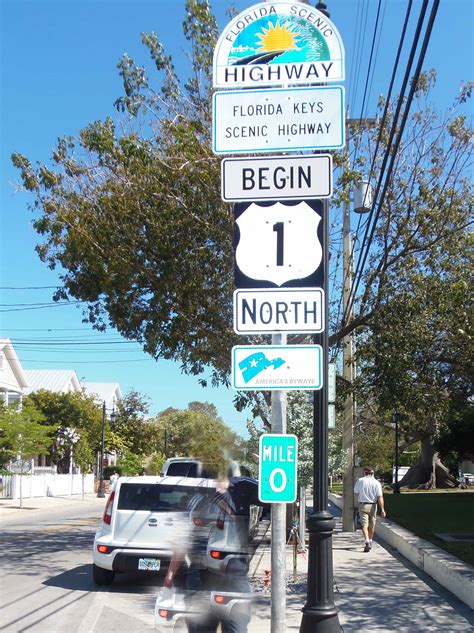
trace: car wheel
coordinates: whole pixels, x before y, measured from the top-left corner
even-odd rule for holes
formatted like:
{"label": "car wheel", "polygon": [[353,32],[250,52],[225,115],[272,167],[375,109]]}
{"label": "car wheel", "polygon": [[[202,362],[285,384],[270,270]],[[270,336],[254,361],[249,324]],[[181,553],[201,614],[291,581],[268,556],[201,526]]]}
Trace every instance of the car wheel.
{"label": "car wheel", "polygon": [[112,583],[115,575],[115,572],[97,566],[93,563],[93,580],[96,585],[108,585]]}

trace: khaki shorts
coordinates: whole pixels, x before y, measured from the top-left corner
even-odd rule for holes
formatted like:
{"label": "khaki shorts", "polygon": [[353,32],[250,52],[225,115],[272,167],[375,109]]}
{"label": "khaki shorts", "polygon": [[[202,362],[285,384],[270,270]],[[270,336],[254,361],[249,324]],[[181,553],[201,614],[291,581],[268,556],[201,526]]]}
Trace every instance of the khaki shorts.
{"label": "khaki shorts", "polygon": [[375,527],[377,510],[377,503],[372,504],[370,503],[359,503],[359,514],[360,520],[362,527],[368,527],[372,529]]}

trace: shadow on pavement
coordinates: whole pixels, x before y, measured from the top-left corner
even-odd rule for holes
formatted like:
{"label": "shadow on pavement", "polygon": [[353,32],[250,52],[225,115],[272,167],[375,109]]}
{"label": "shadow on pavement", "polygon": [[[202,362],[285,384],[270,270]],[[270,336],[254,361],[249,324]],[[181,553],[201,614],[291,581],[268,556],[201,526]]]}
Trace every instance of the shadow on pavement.
{"label": "shadow on pavement", "polygon": [[[1,554],[3,574],[4,576],[10,573],[17,575],[34,576],[38,574],[62,572],[71,565],[65,554],[90,549],[92,558],[92,549],[95,532],[76,529],[66,531],[52,527],[32,533],[2,533],[3,546]],[[60,557],[61,551],[65,553],[64,559]]]}

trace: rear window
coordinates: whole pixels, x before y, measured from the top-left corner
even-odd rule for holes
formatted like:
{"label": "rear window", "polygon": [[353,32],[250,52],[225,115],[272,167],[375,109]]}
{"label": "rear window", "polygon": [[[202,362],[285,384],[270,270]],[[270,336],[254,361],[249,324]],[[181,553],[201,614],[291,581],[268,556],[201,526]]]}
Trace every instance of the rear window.
{"label": "rear window", "polygon": [[169,464],[166,473],[167,476],[198,477],[198,464],[190,462],[173,462]]}
{"label": "rear window", "polygon": [[118,504],[118,510],[131,510],[135,511],[139,510],[155,512],[186,511],[191,501],[197,494],[202,495],[207,497],[214,494],[214,490],[183,486],[177,486],[157,484],[141,484],[123,483],[120,488]]}

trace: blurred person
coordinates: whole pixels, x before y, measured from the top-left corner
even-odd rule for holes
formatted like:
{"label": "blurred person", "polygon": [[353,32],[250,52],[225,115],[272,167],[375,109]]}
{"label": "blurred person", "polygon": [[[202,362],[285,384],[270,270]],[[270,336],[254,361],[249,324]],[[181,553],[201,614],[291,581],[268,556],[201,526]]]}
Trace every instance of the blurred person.
{"label": "blurred person", "polygon": [[[251,592],[247,574],[247,565],[243,556],[233,559],[222,574],[208,568],[206,562],[208,540],[213,527],[230,522],[243,525],[238,521],[249,515],[249,506],[258,498],[256,483],[248,478],[236,477],[230,480],[226,479],[218,480],[216,493],[210,498],[206,498],[199,489],[188,504],[190,532],[187,551],[182,548],[175,550],[164,581],[165,588],[172,589],[176,575],[186,561],[188,566],[185,572],[185,583],[190,611],[196,611],[196,603],[203,607],[202,592],[231,593],[245,596],[238,608],[233,608],[230,617],[220,618],[210,609],[200,617],[186,618],[189,633],[216,633],[220,623],[222,633],[246,633],[251,614],[249,596]],[[248,521],[246,521],[247,530],[240,530],[246,535],[243,539],[246,543],[241,543],[242,551],[247,550],[248,534]]]}
{"label": "blurred person", "polygon": [[386,514],[384,507],[384,503],[382,487],[379,481],[374,478],[374,469],[368,466],[364,468],[364,476],[358,479],[354,487],[354,491],[358,496],[358,507],[361,527],[365,540],[365,545],[363,550],[366,554],[371,551],[375,529],[377,510],[377,505],[379,506],[381,516],[385,518]]}

